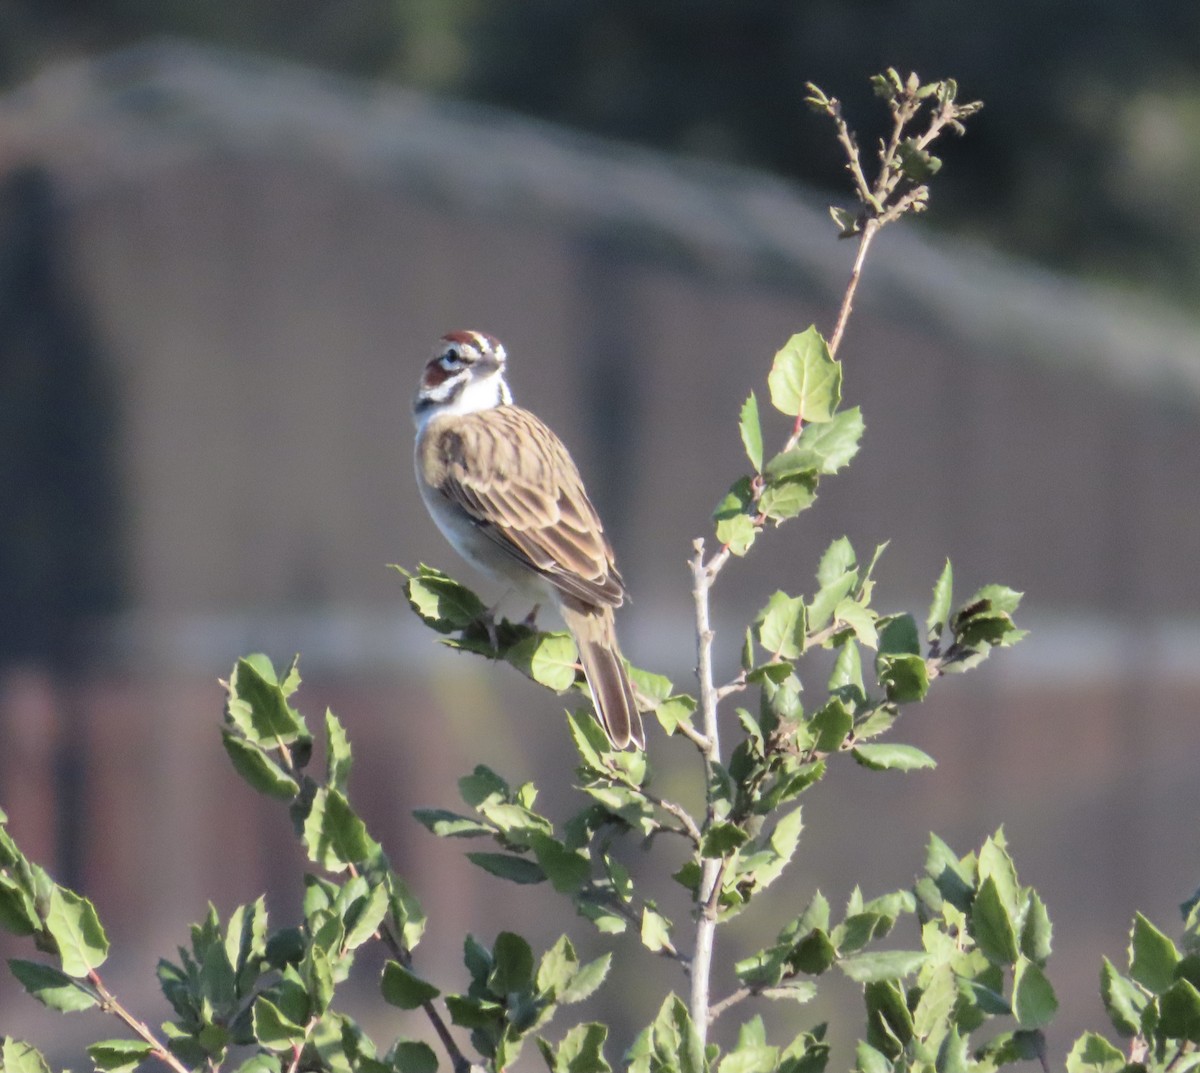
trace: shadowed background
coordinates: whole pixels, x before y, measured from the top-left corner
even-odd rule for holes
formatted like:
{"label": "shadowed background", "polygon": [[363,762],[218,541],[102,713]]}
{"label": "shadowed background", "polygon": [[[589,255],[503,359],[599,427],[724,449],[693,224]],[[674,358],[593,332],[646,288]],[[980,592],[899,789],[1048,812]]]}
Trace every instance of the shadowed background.
{"label": "shadowed background", "polygon": [[[859,881],[868,896],[909,882],[931,829],[965,852],[1003,821],[1024,880],[1040,887],[1057,927],[1051,974],[1065,1011],[1050,1040],[1060,1054],[1080,1027],[1104,1027],[1096,986],[1101,952],[1119,961],[1135,908],[1168,929],[1197,880],[1198,516],[1200,337],[1188,312],[1196,209],[1172,198],[1174,172],[1142,144],[1195,101],[1196,70],[1165,49],[1153,71],[1139,60],[1132,31],[1084,72],[1034,52],[1021,93],[976,55],[976,34],[1000,46],[1031,32],[1019,10],[1005,26],[941,27],[918,8],[911,24],[779,5],[699,5],[691,22],[594,3],[568,22],[545,5],[496,9],[315,5],[272,35],[271,4],[248,8],[263,25],[190,26],[167,4],[158,27],[340,67],[356,77],[176,40],[129,45],[153,22],[133,4],[103,28],[69,4],[48,21],[15,4],[0,117],[0,741],[0,799],[24,848],[95,900],[115,945],[110,982],[154,1022],[153,966],[212,900],[224,914],[266,888],[277,925],[296,911],[298,859],[286,815],[237,783],[219,746],[220,678],[240,653],[302,654],[300,706],[314,724],[327,703],[345,720],[356,748],[355,790],[370,825],[435,916],[423,962],[452,979],[461,930],[524,929],[548,942],[573,921],[547,918],[548,896],[481,876],[409,818],[416,805],[456,806],[452,780],[483,761],[569,805],[569,751],[559,703],[506,669],[442,652],[408,612],[392,563],[432,562],[470,580],[424,516],[411,478],[410,390],[435,338],[450,327],[482,327],[506,340],[516,395],[564,435],[608,524],[634,601],[620,619],[626,654],[686,687],[693,658],[685,557],[738,468],[737,409],[788,335],[812,322],[829,331],[854,251],[835,241],[822,194],[743,163],[826,182],[838,171],[831,135],[798,110],[805,78],[857,101],[872,69],[934,60],[990,105],[935,185],[931,223],[888,230],[872,255],[844,350],[847,398],[866,414],[864,451],[849,471],[825,482],[818,506],[729,568],[715,591],[723,670],[733,673],[741,626],[778,586],[805,592],[822,549],[845,533],[864,557],[890,538],[879,574],[882,607],[921,613],[945,556],[955,561],[959,596],[997,580],[1028,592],[1021,619],[1034,635],[905,715],[896,731],[940,760],[935,773],[875,776],[841,764],[805,804],[809,828],[779,912],[797,911],[818,885],[836,906]],[[44,1013],[10,985],[0,994],[0,1032],[29,1036],[64,1063],[105,1027]],[[631,948],[626,1027],[671,970]],[[466,99],[471,96],[682,152],[669,154],[598,139]],[[687,752],[655,736],[651,752],[672,792],[689,794]],[[801,39],[897,42],[887,55],[810,56]],[[1187,12],[1165,6],[1140,29],[1153,40],[1186,29]],[[756,42],[787,68],[738,82]],[[1104,115],[1054,142],[1052,116]],[[1127,205],[1113,174],[1153,172]],[[1134,226],[1134,202],[1149,216],[1172,209],[1173,227]],[[806,1023],[846,1012],[835,1005],[788,1012]],[[1026,118],[1030,145],[1001,137]]]}

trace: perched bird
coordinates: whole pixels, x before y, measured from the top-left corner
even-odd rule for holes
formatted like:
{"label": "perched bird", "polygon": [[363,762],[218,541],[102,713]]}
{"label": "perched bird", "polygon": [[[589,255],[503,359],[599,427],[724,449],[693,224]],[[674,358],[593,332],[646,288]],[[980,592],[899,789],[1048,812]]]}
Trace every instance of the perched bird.
{"label": "perched bird", "polygon": [[609,543],[576,466],[562,441],[534,414],[514,405],[505,377],[506,351],[498,339],[477,331],[454,331],[442,337],[434,357],[426,364],[414,401],[416,477],[424,502],[442,533],[465,559],[488,576],[515,587],[539,601],[553,600],[573,637],[600,722],[616,748],[646,744],[641,719],[615,634],[614,611],[627,595]]}

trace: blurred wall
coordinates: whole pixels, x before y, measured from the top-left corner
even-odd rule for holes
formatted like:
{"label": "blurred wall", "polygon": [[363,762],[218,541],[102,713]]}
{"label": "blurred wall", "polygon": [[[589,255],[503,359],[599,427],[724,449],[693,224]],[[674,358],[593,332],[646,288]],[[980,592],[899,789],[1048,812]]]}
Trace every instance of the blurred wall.
{"label": "blurred wall", "polygon": [[[87,761],[74,778],[78,881],[108,923],[128,989],[150,1003],[152,967],[212,899],[223,912],[269,888],[278,918],[295,909],[297,860],[286,816],[236,783],[219,746],[220,678],[244,652],[302,653],[301,707],[314,722],[329,703],[349,725],[364,809],[400,869],[438,913],[426,957],[452,962],[460,928],[550,930],[535,892],[494,913],[498,889],[415,826],[411,807],[455,804],[452,779],[483,760],[519,781],[537,774],[565,801],[567,750],[558,702],[502,669],[443,653],[410,616],[391,563],[429,562],[465,574],[421,509],[411,477],[409,395],[434,339],[451,327],[482,327],[508,343],[514,387],[571,445],[610,529],[634,600],[620,620],[629,656],[686,684],[692,657],[685,558],[740,464],[735,414],[787,336],[813,322],[829,330],[854,251],[836,243],[823,206],[779,182],[594,141],[506,116],[239,57],[163,44],[47,71],[0,103],[0,170],[36,166],[48,176],[61,222],[55,241],[114,388],[126,610],[94,621],[71,678],[32,658],[0,670],[0,800],[27,850],[62,865],[61,774],[64,743],[83,737]],[[920,865],[925,833],[934,828],[964,852],[1004,821],[1024,880],[1040,886],[1058,923],[1059,1048],[1082,1023],[1102,1028],[1095,983],[1100,953],[1122,957],[1124,928],[1139,907],[1166,925],[1196,883],[1198,703],[1200,380],[1196,326],[970,248],[935,243],[909,225],[886,233],[870,258],[844,350],[847,397],[866,413],[864,452],[848,472],[825,482],[818,506],[727,570],[716,593],[725,667],[734,667],[741,625],[777,586],[803,592],[828,541],[847,533],[863,557],[891,538],[879,574],[883,605],[920,612],[946,555],[954,559],[960,597],[991,580],[1026,590],[1031,639],[906,714],[897,731],[941,760],[937,772],[903,777],[839,770],[807,806],[812,833],[793,881],[797,906],[819,885],[836,904],[858,880],[871,892],[903,885]],[[0,991],[0,1032],[37,1031],[31,1001]],[[655,739],[667,786],[687,777],[687,752]]]}

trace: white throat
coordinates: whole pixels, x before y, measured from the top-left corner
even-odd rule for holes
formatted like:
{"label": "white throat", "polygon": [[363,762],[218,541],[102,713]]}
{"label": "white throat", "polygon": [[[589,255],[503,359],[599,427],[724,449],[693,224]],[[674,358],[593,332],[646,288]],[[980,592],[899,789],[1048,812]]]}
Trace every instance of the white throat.
{"label": "white throat", "polygon": [[512,403],[512,394],[504,377],[502,368],[497,368],[485,376],[475,377],[466,372],[459,377],[452,377],[425,394],[432,404],[423,407],[414,414],[417,427],[420,431],[432,417],[441,415],[461,416],[486,410]]}

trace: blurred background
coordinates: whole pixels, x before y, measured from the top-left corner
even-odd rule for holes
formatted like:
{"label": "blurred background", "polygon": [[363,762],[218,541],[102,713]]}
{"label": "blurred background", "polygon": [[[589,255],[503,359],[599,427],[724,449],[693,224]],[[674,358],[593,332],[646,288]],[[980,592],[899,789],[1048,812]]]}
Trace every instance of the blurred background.
{"label": "blurred background", "polygon": [[[552,896],[484,877],[410,819],[414,806],[456,807],[453,779],[485,761],[516,782],[539,778],[550,811],[572,803],[563,704],[507,670],[447,653],[414,621],[391,563],[431,562],[471,580],[424,516],[411,474],[410,392],[435,339],[449,328],[484,328],[507,342],[514,388],[571,446],[610,530],[634,600],[620,620],[627,656],[687,687],[693,661],[686,557],[741,464],[735,415],[788,335],[812,323],[830,331],[854,249],[836,241],[826,205],[848,201],[832,131],[801,105],[808,80],[841,97],[865,147],[884,129],[866,79],[888,65],[957,81],[987,107],[943,155],[928,216],[887,231],[871,255],[843,350],[847,399],[866,415],[864,452],[807,513],[726,570],[714,595],[724,670],[733,674],[742,626],[776,587],[809,592],[819,553],[844,533],[864,559],[890,538],[879,572],[880,606],[922,614],[945,556],[954,561],[960,599],[991,580],[1024,590],[1029,639],[907,712],[895,732],[938,758],[938,770],[903,776],[838,765],[806,804],[809,832],[779,895],[779,914],[798,912],[818,886],[837,906],[858,881],[868,896],[910,883],[932,829],[963,853],[1003,823],[1024,881],[1040,887],[1056,926],[1050,973],[1064,1010],[1050,1043],[1059,1056],[1082,1027],[1105,1027],[1097,986],[1101,954],[1120,962],[1135,909],[1173,933],[1179,904],[1200,882],[1200,501],[1200,207],[1200,7],[1191,2],[969,3],[464,0],[6,0],[0,15],[0,800],[24,849],[96,902],[114,945],[108,982],[150,1022],[163,1015],[152,971],[212,901],[223,915],[266,889],[276,925],[292,920],[302,892],[289,820],[237,782],[220,747],[221,679],[241,653],[301,654],[301,706],[314,726],[332,705],[355,742],[357,795],[373,830],[434,915],[420,962],[453,986],[462,931],[525,930],[547,943],[576,922],[551,915]],[[58,1063],[85,1062],[79,1045],[117,1028],[45,1012],[6,980],[0,986],[0,1033],[32,1038]],[[629,939],[629,977],[601,995],[623,997],[624,1047],[655,994],[682,983]],[[693,794],[688,750],[652,735],[652,756],[668,792]],[[821,1006],[784,1011],[797,1028],[831,1016],[852,1030],[854,989],[833,987]],[[400,1027],[364,993],[361,1013],[385,1045]],[[732,951],[766,937],[739,923],[724,941]],[[850,1065],[850,1037],[838,1038],[832,1069]]]}

